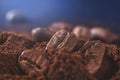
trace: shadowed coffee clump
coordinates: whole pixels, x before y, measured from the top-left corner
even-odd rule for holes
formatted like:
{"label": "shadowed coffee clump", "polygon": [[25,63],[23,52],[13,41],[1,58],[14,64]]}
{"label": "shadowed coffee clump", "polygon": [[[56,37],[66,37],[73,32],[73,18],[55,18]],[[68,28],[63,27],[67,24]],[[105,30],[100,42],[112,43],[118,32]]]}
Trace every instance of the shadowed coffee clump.
{"label": "shadowed coffee clump", "polygon": [[[120,78],[120,48],[115,45],[113,45],[105,43],[95,40],[90,41],[83,38],[77,38],[74,34],[64,30],[59,30],[61,31],[56,32],[53,36],[49,42],[43,42],[39,43],[35,41],[33,41],[27,38],[24,35],[20,36],[22,35],[16,33],[0,32],[0,79],[3,80],[10,80],[8,79],[15,80],[119,80]],[[56,34],[59,33],[61,34]]]}

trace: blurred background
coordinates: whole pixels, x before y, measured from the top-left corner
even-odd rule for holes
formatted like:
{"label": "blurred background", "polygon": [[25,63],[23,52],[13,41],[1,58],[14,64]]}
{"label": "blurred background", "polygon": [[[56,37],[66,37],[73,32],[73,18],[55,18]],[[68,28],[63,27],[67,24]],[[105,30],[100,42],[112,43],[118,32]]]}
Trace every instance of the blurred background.
{"label": "blurred background", "polygon": [[[69,23],[73,25],[83,24],[89,26],[89,27],[98,25],[105,26],[112,30],[114,32],[120,34],[120,0],[0,0],[0,28],[1,30],[13,28],[17,29],[21,28],[21,29],[25,29],[27,28],[23,26],[25,25],[28,28],[38,27],[37,26],[45,27],[54,22],[65,22]],[[22,27],[21,26],[22,24]]]}

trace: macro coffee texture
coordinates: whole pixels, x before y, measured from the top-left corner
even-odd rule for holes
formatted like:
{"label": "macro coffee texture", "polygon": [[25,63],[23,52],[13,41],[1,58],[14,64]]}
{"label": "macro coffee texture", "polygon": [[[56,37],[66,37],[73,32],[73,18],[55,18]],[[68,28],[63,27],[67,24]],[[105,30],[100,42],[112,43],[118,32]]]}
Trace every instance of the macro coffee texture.
{"label": "macro coffee texture", "polygon": [[76,36],[71,32],[63,30],[59,30],[53,35],[52,36],[50,40],[44,41],[39,42],[35,40],[30,38],[23,34],[19,34],[15,32],[0,32],[0,80],[119,80],[120,78],[120,50],[119,43],[110,43],[97,39],[87,39],[83,37],[79,38]]}

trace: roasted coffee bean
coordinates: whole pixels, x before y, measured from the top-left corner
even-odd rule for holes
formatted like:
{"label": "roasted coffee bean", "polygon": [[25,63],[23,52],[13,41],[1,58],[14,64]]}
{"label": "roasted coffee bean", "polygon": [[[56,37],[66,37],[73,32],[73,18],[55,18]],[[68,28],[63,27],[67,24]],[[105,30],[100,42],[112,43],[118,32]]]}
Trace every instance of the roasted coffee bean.
{"label": "roasted coffee bean", "polygon": [[29,50],[25,50],[27,51],[23,51],[21,55],[19,57],[18,62],[22,70],[27,74],[29,74],[31,72],[39,72],[41,68],[45,67],[47,65],[48,61],[48,59],[44,56],[46,55],[41,54],[45,51],[38,52],[40,51]]}
{"label": "roasted coffee bean", "polygon": [[32,36],[34,40],[39,42],[44,41],[49,41],[49,40],[52,35],[53,34],[50,34],[49,30],[47,28],[43,28],[37,27],[39,28],[34,28],[31,33]]}
{"label": "roasted coffee bean", "polygon": [[47,45],[46,48],[47,49],[51,47],[54,47],[52,48],[56,49],[63,47],[66,47],[68,50],[69,51],[73,50],[77,42],[77,40],[76,36],[72,33],[71,34],[68,32],[64,30],[59,30],[61,31],[56,32],[50,40]]}
{"label": "roasted coffee bean", "polygon": [[70,35],[67,31],[63,30],[59,30],[61,31],[56,32],[52,37],[48,43],[46,47],[46,49],[51,48],[55,48],[55,49],[60,47],[65,43],[63,42],[67,42],[66,41]]}
{"label": "roasted coffee bean", "polygon": [[85,56],[87,53],[88,57],[86,57],[90,59],[89,60],[86,66],[86,67],[90,74],[94,74],[100,67],[105,53],[105,46],[97,42],[85,51]]}
{"label": "roasted coffee bean", "polygon": [[71,33],[69,37],[66,41],[66,43],[65,41],[63,47],[64,47],[69,51],[70,51],[74,50],[77,44],[78,40],[76,36],[74,35],[76,34]]}

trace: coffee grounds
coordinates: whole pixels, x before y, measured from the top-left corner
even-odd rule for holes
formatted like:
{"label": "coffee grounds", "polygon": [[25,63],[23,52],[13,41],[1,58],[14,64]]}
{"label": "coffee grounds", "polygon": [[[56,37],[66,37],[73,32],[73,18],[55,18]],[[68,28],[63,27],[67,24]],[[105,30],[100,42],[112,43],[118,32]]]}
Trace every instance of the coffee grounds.
{"label": "coffee grounds", "polygon": [[[33,50],[41,50],[45,49],[47,42],[38,43],[18,34],[14,33],[10,33],[2,32],[0,34],[0,80],[9,80],[7,79],[16,80],[81,80],[96,80],[94,79],[101,80],[119,80],[120,78],[120,48],[114,45],[107,44],[105,43],[100,43],[104,45],[105,45],[106,49],[105,55],[103,61],[103,62],[100,68],[94,75],[90,75],[86,69],[85,68],[85,62],[86,62],[85,58],[83,58],[81,54],[85,52],[83,52],[81,53],[77,51],[75,52],[68,52],[63,48],[56,51],[51,55],[48,54],[52,52],[49,50],[48,49],[46,56],[48,56],[49,60],[49,64],[44,68],[43,67],[39,73],[35,73],[25,74],[20,67],[18,63],[18,58],[22,51],[30,49],[29,50],[35,49]],[[96,42],[98,41],[94,41],[92,42]],[[86,42],[85,40],[84,42]],[[78,50],[77,48],[76,50]]]}

